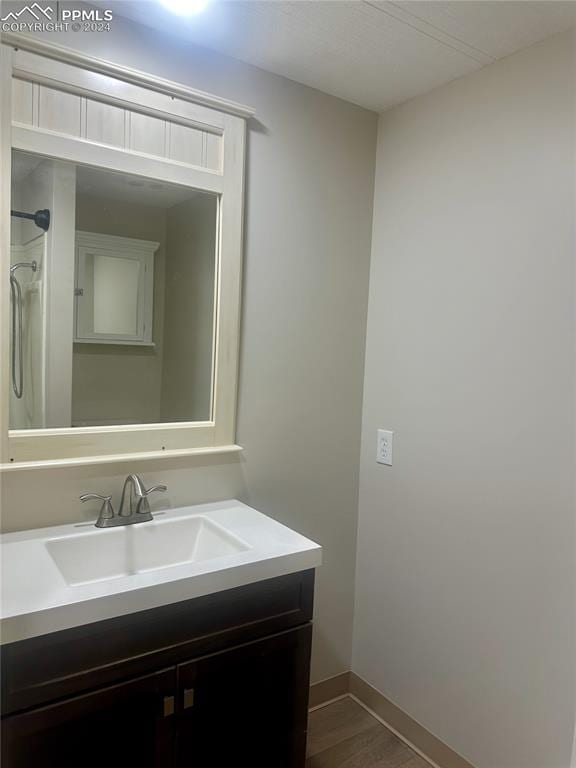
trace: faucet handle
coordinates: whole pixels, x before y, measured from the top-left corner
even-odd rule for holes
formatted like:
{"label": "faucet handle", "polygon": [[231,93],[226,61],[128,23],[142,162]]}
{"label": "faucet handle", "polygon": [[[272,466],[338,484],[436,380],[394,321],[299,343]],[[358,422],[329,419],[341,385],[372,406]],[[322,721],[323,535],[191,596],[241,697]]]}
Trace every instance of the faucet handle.
{"label": "faucet handle", "polygon": [[142,485],[142,494],[138,501],[136,509],[136,514],[146,516],[146,518],[152,519],[152,516],[148,499],[149,495],[154,492],[163,492],[167,491],[167,485],[159,484],[147,489]]}
{"label": "faucet handle", "polygon": [[79,497],[82,503],[91,500],[99,500],[103,501],[100,511],[98,519],[96,523],[96,527],[106,527],[102,525],[102,521],[110,519],[114,517],[114,510],[111,502],[112,496],[106,496],[94,493],[86,493]]}
{"label": "faucet handle", "polygon": [[145,491],[144,495],[147,496],[151,493],[156,492],[166,492],[167,490],[167,486],[162,484],[158,484],[158,485],[153,486]]}

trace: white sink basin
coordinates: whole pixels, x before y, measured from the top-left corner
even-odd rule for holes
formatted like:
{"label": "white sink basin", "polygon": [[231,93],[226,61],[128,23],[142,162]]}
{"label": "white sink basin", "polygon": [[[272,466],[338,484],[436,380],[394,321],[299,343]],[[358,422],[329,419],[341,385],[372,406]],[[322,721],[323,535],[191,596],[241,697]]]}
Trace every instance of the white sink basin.
{"label": "white sink basin", "polygon": [[0,643],[8,643],[211,594],[262,580],[317,567],[321,561],[322,547],[236,499],[157,512],[152,522],[110,529],[96,529],[93,523],[71,524],[0,535]]}
{"label": "white sink basin", "polygon": [[200,516],[162,520],[106,530],[91,530],[81,534],[48,540],[45,544],[47,550],[67,584],[73,586],[128,576],[153,570],[231,555],[250,549],[249,545],[206,517]]}

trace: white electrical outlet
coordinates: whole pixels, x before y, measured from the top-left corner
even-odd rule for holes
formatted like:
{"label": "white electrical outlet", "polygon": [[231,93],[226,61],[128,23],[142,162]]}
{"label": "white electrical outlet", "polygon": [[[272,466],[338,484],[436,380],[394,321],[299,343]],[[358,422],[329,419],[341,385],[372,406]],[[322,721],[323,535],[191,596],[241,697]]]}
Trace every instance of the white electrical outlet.
{"label": "white electrical outlet", "polygon": [[394,431],[379,429],[377,433],[377,462],[386,465],[392,465],[393,447],[393,439]]}

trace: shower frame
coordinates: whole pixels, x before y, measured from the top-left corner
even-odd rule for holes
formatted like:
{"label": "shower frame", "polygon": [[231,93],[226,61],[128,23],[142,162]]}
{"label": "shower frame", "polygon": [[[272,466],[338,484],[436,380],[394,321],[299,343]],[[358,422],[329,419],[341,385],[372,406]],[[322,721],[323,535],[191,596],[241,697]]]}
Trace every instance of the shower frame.
{"label": "shower frame", "polygon": [[10,267],[10,280],[12,311],[11,324],[11,379],[14,396],[18,399],[22,399],[24,388],[23,355],[23,334],[22,289],[16,274],[17,269],[30,268],[34,274],[37,270],[37,262],[34,260],[30,262],[18,262]]}

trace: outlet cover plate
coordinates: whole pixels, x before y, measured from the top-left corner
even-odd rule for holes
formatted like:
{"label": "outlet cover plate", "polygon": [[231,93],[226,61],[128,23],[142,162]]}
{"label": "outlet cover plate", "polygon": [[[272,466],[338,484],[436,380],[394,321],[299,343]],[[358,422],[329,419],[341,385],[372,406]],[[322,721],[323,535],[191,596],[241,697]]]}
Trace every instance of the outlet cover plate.
{"label": "outlet cover plate", "polygon": [[394,432],[389,430],[378,429],[377,434],[377,455],[376,459],[378,463],[392,466],[393,450],[393,440]]}

